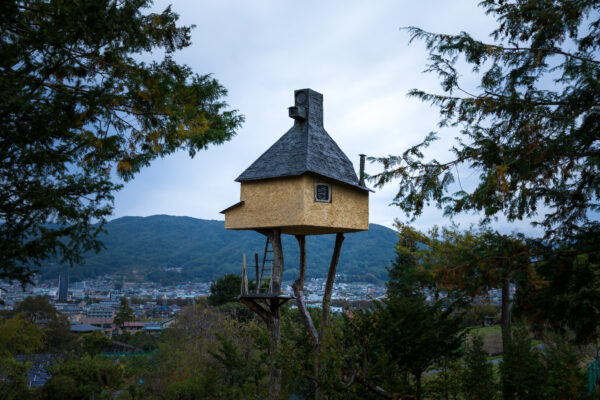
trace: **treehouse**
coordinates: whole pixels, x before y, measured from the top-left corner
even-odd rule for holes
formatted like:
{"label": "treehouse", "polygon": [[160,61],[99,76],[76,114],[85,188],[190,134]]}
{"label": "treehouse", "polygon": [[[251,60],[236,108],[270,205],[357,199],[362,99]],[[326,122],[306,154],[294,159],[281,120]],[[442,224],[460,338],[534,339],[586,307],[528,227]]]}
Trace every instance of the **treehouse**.
{"label": "treehouse", "polygon": [[[226,229],[237,230],[254,230],[267,236],[261,270],[259,270],[259,256],[255,253],[256,289],[249,293],[245,254],[243,261],[241,294],[238,299],[253,311],[266,323],[269,334],[269,354],[273,356],[279,347],[280,339],[280,306],[287,301],[295,299],[303,321],[314,343],[319,343],[319,339],[328,325],[329,307],[336,270],[345,233],[368,230],[368,200],[369,190],[364,183],[364,154],[360,159],[360,180],[356,175],[352,163],[323,128],[323,95],[310,89],[295,90],[295,106],[289,108],[289,116],[295,120],[293,127],[276,142],[235,180],[241,183],[240,201],[223,211]],[[317,331],[307,310],[303,292],[306,269],[306,235],[334,234],[336,238],[323,297],[320,332]],[[299,272],[298,278],[292,286],[294,296],[283,294],[281,288],[284,263],[281,242],[281,233],[296,236],[300,249]],[[281,368],[274,364],[270,367],[269,390],[271,400],[279,398],[281,375]]]}
{"label": "treehouse", "polygon": [[[293,127],[276,142],[235,180],[241,183],[240,201],[223,211],[226,229],[237,230],[259,230],[279,228],[283,234],[298,235],[311,235],[355,232],[368,230],[368,190],[363,180],[358,178],[351,162],[323,127],[323,95],[310,89],[295,90],[295,106],[289,108],[289,116],[295,120]],[[361,168],[364,168],[364,156],[361,156]]]}

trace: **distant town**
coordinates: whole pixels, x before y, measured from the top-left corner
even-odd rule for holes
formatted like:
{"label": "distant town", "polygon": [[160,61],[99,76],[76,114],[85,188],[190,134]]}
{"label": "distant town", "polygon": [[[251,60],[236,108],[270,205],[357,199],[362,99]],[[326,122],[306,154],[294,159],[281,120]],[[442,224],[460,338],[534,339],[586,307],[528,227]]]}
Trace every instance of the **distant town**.
{"label": "distant town", "polygon": [[[114,319],[118,311],[122,297],[127,298],[136,318],[137,322],[129,322],[126,328],[131,334],[139,330],[158,331],[167,327],[183,306],[195,304],[199,300],[205,299],[210,293],[211,282],[183,282],[177,285],[165,286],[153,282],[137,283],[121,282],[119,277],[108,275],[95,279],[69,283],[68,277],[62,276],[56,281],[36,282],[23,288],[18,284],[0,283],[0,310],[11,310],[28,296],[45,296],[58,311],[66,316],[71,324],[71,331],[79,333],[86,333],[96,330],[102,330],[109,337],[118,332]],[[342,279],[337,279],[332,295],[334,305],[331,312],[341,312],[343,304],[381,300],[386,297],[386,286],[363,282],[344,283]],[[320,307],[325,285],[325,278],[312,278],[305,282],[305,293],[308,307]],[[495,305],[500,305],[500,290],[490,290],[485,300]],[[292,282],[284,282],[283,286],[285,294],[294,295],[291,286]]]}
{"label": "distant town", "polygon": [[[87,333],[100,329],[109,337],[118,332],[114,319],[121,303],[121,298],[125,297],[133,311],[137,322],[128,322],[125,329],[131,333],[141,330],[150,331],[159,331],[167,327],[183,306],[194,304],[200,299],[205,299],[210,293],[211,282],[183,282],[177,285],[165,286],[153,282],[137,283],[122,282],[119,277],[108,275],[96,279],[73,282],[69,282],[68,276],[62,275],[58,280],[37,282],[24,288],[18,284],[0,283],[0,310],[11,310],[26,298],[33,296],[42,296],[48,299],[58,311],[66,316],[71,324],[71,332]],[[341,312],[342,308],[340,304],[384,299],[386,295],[386,286],[363,282],[342,283],[339,278],[332,293],[332,299],[337,306],[332,307],[333,312]],[[325,285],[325,278],[314,278],[306,281],[305,290],[308,307],[320,307]],[[286,294],[293,294],[291,286],[292,282],[284,282],[283,288]]]}

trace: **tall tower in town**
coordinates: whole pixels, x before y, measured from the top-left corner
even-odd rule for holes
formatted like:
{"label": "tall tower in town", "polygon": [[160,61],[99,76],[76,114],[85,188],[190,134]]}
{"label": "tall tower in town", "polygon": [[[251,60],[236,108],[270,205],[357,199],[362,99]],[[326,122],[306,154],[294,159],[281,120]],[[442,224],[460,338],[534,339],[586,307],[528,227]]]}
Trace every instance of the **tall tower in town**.
{"label": "tall tower in town", "polygon": [[59,303],[60,302],[66,302],[68,297],[68,282],[69,278],[68,274],[62,274],[62,272],[59,276],[58,298]]}

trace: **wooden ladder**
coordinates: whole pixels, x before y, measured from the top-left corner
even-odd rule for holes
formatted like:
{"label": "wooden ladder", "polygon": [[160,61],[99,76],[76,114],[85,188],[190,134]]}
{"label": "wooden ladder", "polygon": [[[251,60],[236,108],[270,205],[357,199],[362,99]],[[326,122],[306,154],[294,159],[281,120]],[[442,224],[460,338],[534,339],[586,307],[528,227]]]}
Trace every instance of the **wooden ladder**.
{"label": "wooden ladder", "polygon": [[268,236],[267,237],[263,256],[261,272],[259,281],[257,283],[258,287],[257,288],[257,293],[259,293],[261,285],[264,280],[269,280],[269,292],[272,292],[271,285],[271,276],[273,265],[273,255],[272,244]]}

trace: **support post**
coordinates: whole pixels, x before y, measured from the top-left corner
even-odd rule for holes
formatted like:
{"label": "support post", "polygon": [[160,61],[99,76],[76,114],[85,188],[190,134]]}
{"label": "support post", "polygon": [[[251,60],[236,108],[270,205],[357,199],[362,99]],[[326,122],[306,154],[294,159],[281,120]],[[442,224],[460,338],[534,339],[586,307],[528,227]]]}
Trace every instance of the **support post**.
{"label": "support post", "polygon": [[260,291],[260,283],[262,282],[259,282],[260,278],[259,277],[259,266],[258,253],[256,253],[254,254],[255,262],[255,268],[256,276],[255,274],[256,288],[256,293],[257,295]]}
{"label": "support post", "polygon": [[271,273],[271,294],[279,295],[281,291],[281,287],[284,264],[283,263],[283,254],[281,240],[281,230],[278,228],[274,228],[271,235],[271,239],[273,254],[273,265]]}
{"label": "support post", "polygon": [[344,238],[343,233],[337,233],[333,252],[328,272],[325,289],[322,302],[322,315],[319,333],[319,341],[317,345],[315,357],[315,379],[316,383],[315,398],[317,400],[321,400],[325,398],[319,387],[320,377],[320,369],[322,362],[321,358],[322,354],[323,346],[329,333],[330,310],[329,310],[333,287],[338,263]]}
{"label": "support post", "polygon": [[305,235],[295,235],[299,245],[300,258],[298,279],[291,285],[296,299],[296,303],[302,320],[313,342],[315,346],[318,344],[318,334],[306,306],[304,295],[304,285],[306,269],[306,240]]}
{"label": "support post", "polygon": [[[281,369],[276,360],[277,353],[280,346],[281,338],[280,316],[281,296],[280,298],[283,272],[284,267],[283,254],[281,240],[281,228],[275,228],[271,229],[256,229],[256,231],[268,237],[272,245],[273,255],[273,264],[271,272],[271,278],[270,291],[265,296],[266,308],[261,306],[250,297],[242,298],[242,302],[260,316],[266,324],[269,337],[269,356],[272,363],[270,367],[269,378],[269,398],[273,400],[279,399],[281,388]],[[257,277],[257,289],[256,294],[259,295],[261,279]],[[255,260],[257,276],[258,277],[258,255],[255,253]]]}
{"label": "support post", "polygon": [[344,240],[344,233],[337,233],[335,241],[334,249],[328,273],[322,304],[322,318],[320,330],[320,336],[322,337],[324,332],[328,327],[330,314],[329,309],[331,298],[334,281],[341,251],[342,244]]}
{"label": "support post", "polygon": [[344,238],[343,233],[337,233],[332,257],[329,268],[322,304],[322,317],[320,329],[318,333],[314,326],[312,319],[307,309],[303,294],[306,268],[306,243],[304,235],[295,235],[299,245],[300,255],[299,277],[292,285],[296,299],[296,301],[301,318],[309,335],[313,341],[315,349],[315,362],[314,367],[315,389],[315,398],[319,400],[323,398],[323,394],[319,387],[321,356],[322,348],[324,340],[328,333],[330,312],[329,311],[334,281]]}
{"label": "support post", "polygon": [[241,290],[241,294],[243,295],[248,293],[248,282],[247,275],[246,258],[246,254],[243,254],[243,266],[242,275]]}
{"label": "support post", "polygon": [[[280,315],[279,302],[277,298],[272,298],[270,306],[270,313],[269,322],[267,325],[270,337],[269,350],[269,354],[272,364],[270,368],[269,381],[269,392],[270,398],[274,400],[279,398],[281,387],[281,368],[275,363],[275,358],[280,345],[281,338],[280,323]],[[281,242],[281,229],[275,228],[270,232],[270,236],[273,252],[273,267],[271,273],[271,290],[273,295],[279,295],[281,291],[281,286],[283,270],[284,266],[283,261],[283,254]]]}

